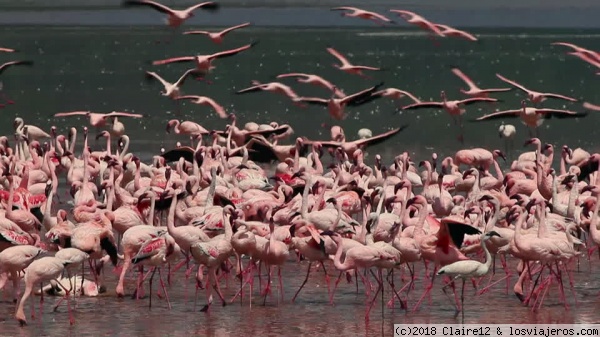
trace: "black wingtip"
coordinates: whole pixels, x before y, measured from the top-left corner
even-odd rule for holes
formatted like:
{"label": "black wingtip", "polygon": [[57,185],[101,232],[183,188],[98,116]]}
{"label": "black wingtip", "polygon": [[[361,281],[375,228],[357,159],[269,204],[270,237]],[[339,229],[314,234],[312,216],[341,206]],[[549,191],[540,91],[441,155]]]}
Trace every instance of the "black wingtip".
{"label": "black wingtip", "polygon": [[404,130],[409,127],[409,124],[404,124],[406,125],[403,125],[400,127],[398,132],[400,132]]}
{"label": "black wingtip", "polygon": [[118,254],[117,247],[107,238],[103,238],[100,242],[101,248],[106,251],[106,252],[110,257],[111,263],[115,266],[117,265],[118,261]]}
{"label": "black wingtip", "polygon": [[250,44],[251,48],[252,47],[256,46],[259,42],[259,40],[254,40],[256,41],[252,41]]}
{"label": "black wingtip", "polygon": [[221,6],[219,3],[215,2],[210,2],[200,8],[210,11],[217,11],[219,10]]}

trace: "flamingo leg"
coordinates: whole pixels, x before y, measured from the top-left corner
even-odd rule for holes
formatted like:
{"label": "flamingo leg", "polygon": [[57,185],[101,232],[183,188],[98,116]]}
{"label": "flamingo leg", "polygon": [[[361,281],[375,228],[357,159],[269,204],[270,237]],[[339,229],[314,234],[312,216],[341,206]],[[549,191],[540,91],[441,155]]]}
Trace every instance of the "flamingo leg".
{"label": "flamingo leg", "polygon": [[169,310],[171,309],[171,306],[169,297],[164,283],[162,277],[161,272],[161,268],[158,268],[159,280],[160,284],[166,299],[168,304]]}
{"label": "flamingo leg", "polygon": [[424,299],[431,291],[433,287],[437,270],[437,264],[434,268],[432,275],[431,281],[430,283],[426,288],[422,296],[421,297],[415,305],[412,310],[413,312],[417,310]]}
{"label": "flamingo leg", "polygon": [[55,280],[60,287],[65,291],[65,294],[64,299],[66,299],[67,303],[68,312],[70,325],[74,325],[75,322],[71,306],[69,296],[70,298],[70,290],[66,289],[62,284]]}
{"label": "flamingo leg", "polygon": [[292,302],[294,302],[297,296],[300,292],[306,283],[309,277],[311,269],[312,263],[313,262],[309,262],[305,279],[304,280],[299,288],[296,292],[292,299]]}

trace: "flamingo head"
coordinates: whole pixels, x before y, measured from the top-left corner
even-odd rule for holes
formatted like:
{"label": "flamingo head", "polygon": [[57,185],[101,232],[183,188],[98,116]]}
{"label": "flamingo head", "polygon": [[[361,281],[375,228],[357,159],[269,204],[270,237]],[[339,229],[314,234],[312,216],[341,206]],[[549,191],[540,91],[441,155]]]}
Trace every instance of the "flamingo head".
{"label": "flamingo head", "polygon": [[534,144],[532,145],[540,145],[541,143],[541,142],[539,138],[532,138],[528,140],[527,140],[524,145],[525,146]]}
{"label": "flamingo head", "polygon": [[498,150],[494,150],[493,153],[494,157],[499,157],[501,158],[506,162],[507,159],[505,155],[502,151]]}
{"label": "flamingo head", "polygon": [[563,145],[562,150],[563,154],[567,156],[568,156],[569,159],[572,159],[573,153],[572,149],[570,149],[567,145]]}

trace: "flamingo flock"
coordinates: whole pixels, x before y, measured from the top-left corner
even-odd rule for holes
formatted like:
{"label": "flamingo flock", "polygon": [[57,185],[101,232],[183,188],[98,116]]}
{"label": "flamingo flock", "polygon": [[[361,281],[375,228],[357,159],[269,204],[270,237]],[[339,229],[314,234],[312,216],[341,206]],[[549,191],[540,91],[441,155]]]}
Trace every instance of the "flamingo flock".
{"label": "flamingo flock", "polygon": [[[331,139],[313,140],[300,136],[291,144],[279,144],[295,133],[290,125],[246,123],[241,129],[235,116],[209,97],[180,94],[185,81],[192,74],[208,75],[216,58],[235,55],[256,46],[252,44],[211,55],[187,56],[152,62],[155,66],[175,62],[196,62],[174,84],[147,70],[146,77],[163,83],[165,97],[211,106],[228,123],[223,130],[209,130],[194,121],[168,120],[165,131],[188,136],[191,144],[160,151],[146,163],[128,149],[130,141],[118,117],[141,118],[139,114],[113,112],[106,114],[87,111],[56,113],[55,118],[83,115],[107,142],[94,150],[89,129],[69,128],[64,135],[53,125],[48,132],[16,117],[14,142],[7,137],[0,137],[0,214],[0,290],[11,280],[16,320],[23,326],[29,322],[24,308],[38,286],[46,293],[60,294],[67,305],[71,325],[75,323],[77,309],[71,306],[73,295],[94,296],[107,291],[107,264],[118,274],[115,295],[142,299],[147,281],[150,308],[152,304],[154,278],[158,276],[160,298],[171,308],[168,293],[172,277],[193,278],[197,299],[199,290],[206,290],[201,312],[209,312],[216,298],[223,306],[238,300],[252,306],[256,296],[264,303],[275,295],[277,302],[286,300],[282,275],[287,265],[308,260],[306,276],[290,301],[298,299],[312,272],[323,272],[330,304],[342,279],[359,281],[367,299],[366,321],[379,294],[390,294],[386,306],[417,311],[437,283],[444,292],[453,289],[456,312],[464,314],[465,285],[469,280],[482,296],[493,287],[514,280],[513,292],[521,303],[539,311],[554,285],[565,308],[570,305],[565,288],[575,295],[572,268],[578,258],[590,259],[600,243],[600,154],[565,145],[558,149],[560,166],[554,167],[555,147],[533,136],[524,144],[532,150],[521,154],[504,170],[498,160],[506,160],[506,152],[481,148],[466,148],[442,159],[434,152],[430,159],[415,163],[408,152],[402,152],[385,165],[380,155],[374,155],[374,164],[365,163],[367,148],[399,134],[407,125],[374,136],[370,130],[362,129],[358,140],[348,140],[341,126],[331,126]],[[346,107],[362,105],[380,97],[409,98],[414,102],[400,109],[440,108],[447,111],[461,128],[465,105],[499,100],[488,96],[511,88],[481,89],[456,66],[451,71],[469,86],[460,91],[471,98],[449,101],[442,90],[440,102],[425,102],[406,91],[393,88],[381,89],[383,82],[351,95],[318,75],[302,73],[281,74],[276,78],[296,78],[297,82],[317,85],[331,92],[331,98],[299,97],[287,84],[254,82],[237,94],[271,90],[289,97],[293,103],[326,106],[333,120],[344,120]],[[498,74],[499,79],[527,93],[520,109],[495,112],[476,119],[519,117],[533,130],[546,118],[585,117],[585,113],[537,107],[549,97],[574,102],[576,98],[531,90]],[[168,24],[176,29],[198,9],[218,10],[218,4],[209,1],[178,11],[149,0],[129,0],[124,6],[149,6],[168,15]],[[458,35],[454,30],[404,10],[390,10],[408,21],[441,37]],[[338,59],[337,69],[366,78],[363,71],[383,71],[375,67],[354,65],[331,46],[325,50]],[[373,20],[382,25],[396,23],[382,15],[352,7],[335,7],[344,16]],[[226,33],[251,25],[246,23],[215,33],[185,31],[185,35],[204,34],[218,45]],[[221,288],[230,278],[239,280],[236,294],[230,298]],[[515,126],[503,124],[498,131],[500,138],[513,139]],[[595,59],[599,53],[575,48],[577,55]],[[59,200],[59,189],[66,189],[71,200]],[[462,279],[460,301],[454,282]],[[422,279],[423,289],[416,289],[415,280]],[[585,102],[586,109],[595,110],[599,107]],[[84,145],[76,149],[79,135]],[[525,98],[537,106],[529,108]],[[325,148],[331,163],[326,163]]]}

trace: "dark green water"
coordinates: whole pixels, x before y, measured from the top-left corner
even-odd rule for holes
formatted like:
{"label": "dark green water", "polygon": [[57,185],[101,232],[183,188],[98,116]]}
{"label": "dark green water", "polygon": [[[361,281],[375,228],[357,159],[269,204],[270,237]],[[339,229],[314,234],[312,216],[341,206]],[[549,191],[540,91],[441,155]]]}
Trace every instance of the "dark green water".
{"label": "dark green water", "polygon": [[[203,36],[176,35],[170,44],[155,43],[170,36],[164,29],[147,27],[40,27],[4,27],[0,30],[2,45],[19,49],[22,53],[0,55],[1,60],[30,59],[36,62],[33,68],[11,68],[2,74],[4,92],[17,102],[0,111],[5,122],[0,125],[0,134],[12,134],[12,118],[20,115],[28,123],[46,126],[56,125],[65,133],[68,126],[84,126],[87,120],[78,118],[56,119],[50,116],[56,112],[87,109],[100,112],[127,110],[145,114],[146,119],[126,121],[127,133],[132,139],[133,151],[156,152],[162,147],[171,147],[177,139],[165,134],[164,125],[173,117],[174,103],[159,94],[160,84],[144,82],[144,70],[152,70],[172,81],[179,77],[188,65],[151,66],[148,61],[168,57],[210,53],[243,45],[251,41],[260,41],[253,49],[233,57],[216,61],[210,84],[199,81],[187,81],[183,88],[184,93],[210,96],[238,115],[242,125],[248,121],[289,123],[295,130],[295,136],[305,135],[310,138],[328,138],[328,130],[321,125],[340,124],[351,137],[364,126],[378,133],[407,123],[410,127],[388,142],[370,150],[388,156],[407,149],[419,156],[435,151],[447,155],[460,147],[449,115],[434,109],[394,114],[396,106],[392,101],[382,99],[360,107],[348,109],[348,119],[334,122],[323,108],[313,106],[305,109],[294,106],[286,97],[270,93],[254,93],[236,96],[233,92],[250,85],[250,80],[271,81],[277,74],[292,71],[320,74],[350,93],[383,81],[385,85],[410,91],[424,100],[439,100],[439,90],[445,90],[451,100],[465,98],[458,90],[464,85],[448,70],[451,65],[457,65],[484,88],[505,86],[495,76],[496,71],[536,90],[562,93],[596,103],[600,102],[597,86],[599,78],[589,66],[574,57],[565,55],[565,48],[549,45],[555,41],[570,41],[594,50],[600,49],[599,31],[501,29],[473,30],[480,39],[478,43],[448,38],[434,42],[415,30],[381,29],[311,29],[251,28],[235,32],[227,36],[222,46],[216,46]],[[556,144],[596,148],[598,115],[592,114],[582,120],[549,120],[541,128],[542,140]],[[356,63],[383,67],[388,70],[372,74],[374,79],[369,81],[342,72],[332,67],[335,59],[324,50],[330,44]],[[496,133],[500,120],[476,124],[466,123],[465,146],[503,147]],[[471,119],[497,109],[516,109],[523,96],[519,90],[496,95],[503,103],[470,105],[464,118]],[[209,129],[223,129],[227,121],[219,120],[208,108],[187,104],[179,118],[194,120]],[[288,83],[302,96],[328,96],[329,92],[287,79]],[[581,111],[581,104],[547,100],[544,106]],[[518,143],[528,137],[527,129],[517,120],[510,120],[518,129]]]}
{"label": "dark green water", "polygon": [[[168,57],[207,53],[238,46],[256,40],[260,42],[254,49],[234,57],[217,61],[211,84],[193,81],[185,82],[184,93],[210,96],[238,115],[241,125],[247,121],[288,123],[294,127],[297,136],[304,135],[310,138],[327,138],[328,130],[320,125],[334,123],[323,108],[300,109],[284,98],[267,92],[237,96],[233,92],[249,85],[251,80],[269,81],[277,74],[290,71],[315,72],[336,83],[348,93],[385,81],[386,85],[408,90],[425,100],[438,99],[440,90],[446,90],[450,99],[459,99],[461,83],[448,69],[455,64],[485,87],[503,86],[493,75],[498,72],[540,91],[552,91],[574,96],[598,104],[597,78],[589,67],[573,57],[565,57],[563,49],[550,46],[552,41],[567,40],[595,50],[600,50],[599,31],[493,30],[475,30],[481,44],[446,38],[436,45],[422,34],[391,29],[303,29],[260,28],[237,32],[228,36],[222,47],[216,47],[203,37],[177,36],[170,45],[156,44],[155,40],[167,38],[166,32],[159,28],[137,27],[88,28],[40,27],[29,28],[0,28],[2,46],[20,49],[22,53],[0,55],[2,61],[18,58],[36,61],[34,68],[12,68],[2,74],[3,90],[17,103],[1,110],[0,134],[12,134],[12,121],[17,115],[48,130],[55,124],[64,133],[71,126],[81,127],[88,123],[84,118],[56,119],[50,116],[60,111],[89,110],[99,111],[126,110],[147,114],[145,119],[126,121],[127,131],[133,142],[132,151],[144,158],[187,138],[164,134],[165,123],[173,117],[174,103],[159,94],[161,86],[144,82],[144,70],[153,70],[173,81],[187,68],[183,65],[152,67],[147,61]],[[353,284],[342,283],[336,295],[336,306],[329,306],[322,274],[314,274],[295,304],[289,302],[294,290],[299,286],[306,264],[289,264],[284,267],[285,302],[278,305],[275,298],[268,298],[267,307],[247,305],[214,306],[214,311],[207,315],[193,310],[192,300],[183,294],[193,295],[193,281],[186,282],[181,273],[176,276],[170,291],[173,309],[169,311],[163,301],[155,300],[153,309],[149,312],[146,301],[118,300],[113,294],[115,275],[108,275],[109,292],[106,297],[77,299],[76,325],[69,328],[64,306],[56,313],[51,312],[52,299],[46,302],[42,319],[30,320],[30,327],[20,329],[13,318],[14,306],[5,295],[0,301],[0,335],[151,336],[198,336],[392,335],[392,323],[456,323],[451,303],[436,285],[431,302],[415,313],[386,309],[382,312],[377,301],[370,326],[364,323],[365,299],[362,286],[357,295]],[[355,135],[358,128],[367,127],[378,133],[408,123],[410,127],[388,142],[368,151],[389,157],[407,149],[420,157],[428,156],[434,150],[444,156],[460,148],[448,115],[436,110],[393,114],[396,105],[383,99],[359,108],[347,110],[349,119],[336,123],[344,127],[348,136]],[[505,294],[501,286],[487,295],[475,298],[470,291],[466,323],[598,323],[597,304],[598,281],[596,264],[591,270],[583,258],[580,271],[575,273],[576,299],[569,297],[570,311],[565,311],[553,292],[540,312],[533,313],[510,294]],[[554,143],[596,149],[598,115],[592,114],[585,119],[565,121],[549,120],[542,129],[542,140]],[[375,80],[367,81],[343,73],[331,67],[334,60],[324,49],[331,44],[355,63],[385,67],[387,71],[375,74]],[[466,146],[501,147],[496,131],[499,122],[466,125]],[[183,108],[181,118],[194,120],[209,129],[223,129],[226,122],[217,118],[208,108],[188,105]],[[482,105],[469,107],[466,117],[471,118],[499,109],[517,108],[522,97],[520,91],[498,95],[504,102],[491,106]],[[289,82],[300,95],[329,95],[323,90]],[[414,304],[424,287],[419,281],[409,300]],[[519,131],[517,144],[529,136],[523,126],[515,119]],[[238,289],[232,281],[225,291],[229,299]],[[563,108],[563,102],[555,101],[546,106]],[[564,106],[579,111],[581,103]],[[386,290],[386,302],[392,294]],[[205,303],[201,293],[198,303]],[[129,280],[128,293],[133,290]]]}

